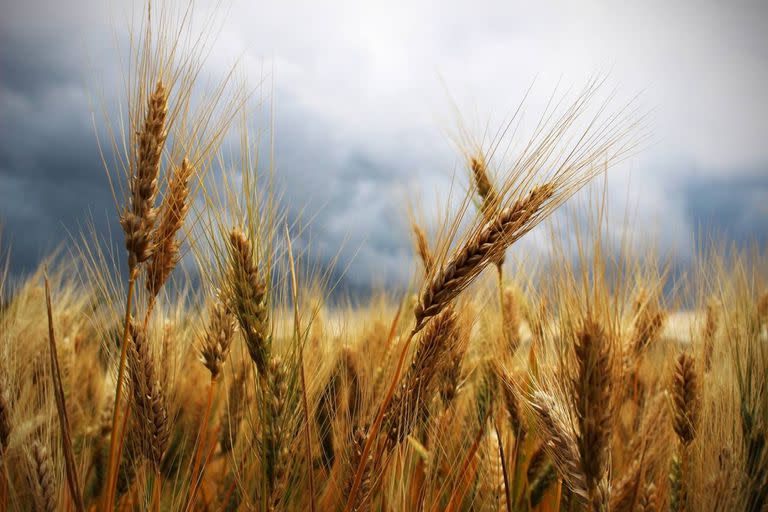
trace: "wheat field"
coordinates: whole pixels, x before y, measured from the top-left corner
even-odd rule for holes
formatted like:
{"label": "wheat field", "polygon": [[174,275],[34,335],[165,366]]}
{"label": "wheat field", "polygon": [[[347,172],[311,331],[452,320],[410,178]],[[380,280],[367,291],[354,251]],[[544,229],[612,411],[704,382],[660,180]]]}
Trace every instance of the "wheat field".
{"label": "wheat field", "polygon": [[[274,171],[254,147],[244,121],[250,94],[231,73],[201,93],[197,83],[207,40],[201,33],[182,45],[185,21],[160,8],[135,31],[126,76],[126,112],[109,125],[114,158],[103,158],[122,232],[111,246],[86,230],[21,281],[0,272],[0,510],[115,510],[506,511],[768,511],[768,259],[762,247],[743,249],[716,242],[698,251],[689,272],[674,276],[660,256],[630,243],[606,241],[603,197],[589,203],[587,224],[568,242],[551,235],[553,266],[538,270],[516,262],[515,244],[581,190],[639,148],[643,129],[634,105],[615,108],[598,100],[603,80],[590,81],[571,103],[553,102],[508,166],[493,159],[502,139],[481,145],[464,131],[459,138],[463,168],[456,174],[457,207],[442,214],[440,226],[427,227],[412,214],[413,277],[406,291],[380,290],[361,300],[333,300],[334,281],[313,266],[302,223],[289,217],[273,184]],[[234,130],[241,144],[232,158],[221,144]]]}

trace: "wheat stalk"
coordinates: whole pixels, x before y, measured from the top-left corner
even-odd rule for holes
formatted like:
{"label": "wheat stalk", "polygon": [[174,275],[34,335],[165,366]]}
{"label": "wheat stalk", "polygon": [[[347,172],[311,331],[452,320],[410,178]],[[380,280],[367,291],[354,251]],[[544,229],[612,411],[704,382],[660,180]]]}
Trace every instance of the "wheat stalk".
{"label": "wheat stalk", "polygon": [[520,334],[520,311],[514,291],[510,288],[506,288],[502,290],[502,317],[503,333],[508,353],[513,357],[521,341]]}
{"label": "wheat stalk", "polygon": [[76,510],[83,511],[84,507],[81,488],[75,464],[70,422],[67,409],[59,362],[53,322],[53,315],[49,280],[46,272],[44,280],[45,284],[45,294],[49,333],[49,346],[51,366],[51,375],[54,387],[54,391],[61,434],[62,446],[65,462],[67,481],[71,496]]}
{"label": "wheat stalk", "polygon": [[8,447],[12,428],[11,418],[9,404],[6,398],[6,392],[5,385],[0,378],[0,464],[4,464],[3,459],[4,454]]}

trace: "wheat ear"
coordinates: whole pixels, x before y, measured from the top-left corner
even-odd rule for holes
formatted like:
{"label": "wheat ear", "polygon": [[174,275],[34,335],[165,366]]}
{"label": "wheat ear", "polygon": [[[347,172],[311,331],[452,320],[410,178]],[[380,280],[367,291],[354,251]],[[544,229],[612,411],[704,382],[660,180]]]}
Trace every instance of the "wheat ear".
{"label": "wheat ear", "polygon": [[132,323],[130,324],[131,342],[129,357],[130,375],[134,409],[139,436],[139,445],[142,453],[149,461],[156,470],[160,467],[163,455],[167,447],[169,436],[169,430],[168,417],[165,394],[156,373],[156,365],[152,356],[146,335],[141,328]]}
{"label": "wheat ear", "polygon": [[511,429],[517,438],[521,438],[525,436],[525,428],[522,421],[520,404],[519,399],[520,389],[514,379],[509,373],[504,371],[500,368],[496,368],[496,373],[501,387],[503,400],[509,419]]}
{"label": "wheat ear", "polygon": [[704,365],[707,372],[711,369],[715,346],[715,339],[719,325],[719,305],[715,300],[711,300],[707,303],[706,310],[705,321],[702,332],[702,336],[704,347]]}
{"label": "wheat ear", "polygon": [[31,479],[34,501],[37,510],[41,512],[55,512],[57,509],[56,488],[55,490],[54,479],[53,466],[49,452],[45,446],[37,441],[33,441],[30,451]]}
{"label": "wheat ear", "polygon": [[590,502],[596,510],[598,502],[601,498],[600,485],[607,470],[608,451],[612,427],[611,389],[613,372],[610,342],[604,329],[594,320],[586,319],[577,336],[574,347],[576,371],[571,381],[571,396],[576,414],[578,429],[577,444]]}
{"label": "wheat ear", "polygon": [[229,236],[229,244],[231,263],[229,306],[237,318],[250,356],[261,375],[266,375],[269,356],[269,342],[270,334],[268,321],[267,296],[267,285],[260,278],[258,268],[255,262],[251,243],[246,235],[238,229],[233,229]]}
{"label": "wheat ear", "polygon": [[153,233],[152,244],[154,248],[147,269],[146,288],[152,300],[157,295],[178,262],[179,256],[180,243],[176,237],[177,233],[182,227],[189,208],[189,181],[194,172],[194,168],[186,157],[181,164],[175,167],[173,173],[168,182],[168,188],[164,197],[157,227]]}
{"label": "wheat ear", "polygon": [[390,447],[395,445],[404,440],[411,431],[419,414],[419,410],[431,395],[433,379],[439,369],[443,364],[455,335],[457,319],[455,313],[452,308],[448,308],[430,322],[420,337],[411,365],[405,376],[384,417],[384,424],[387,431]]}
{"label": "wheat ear", "polygon": [[489,262],[500,255],[510,245],[520,238],[527,230],[538,213],[555,192],[554,184],[546,184],[532,190],[528,196],[513,205],[498,212],[491,220],[487,222],[437,270],[425,284],[414,310],[416,321],[414,332],[421,330],[428,319],[442,311],[451,301],[476,278]]}
{"label": "wheat ear", "polygon": [[136,152],[136,160],[132,164],[133,170],[130,180],[130,207],[125,210],[121,218],[121,224],[125,233],[126,247],[129,257],[128,261],[129,269],[133,269],[148,259],[153,251],[152,231],[157,213],[155,203],[162,151],[167,137],[166,122],[168,103],[168,92],[161,81],[158,81],[154,91],[149,98],[143,125],[138,137]]}
{"label": "wheat ear", "polygon": [[698,420],[700,395],[698,378],[696,372],[694,358],[686,352],[681,352],[676,363],[673,382],[672,395],[674,406],[674,421],[673,426],[680,442],[677,461],[677,467],[673,467],[673,480],[676,480],[676,492],[677,510],[682,512],[688,509],[688,483],[690,458],[689,447],[695,438]]}
{"label": "wheat ear", "polygon": [[[492,219],[494,214],[499,207],[500,203],[500,198],[492,182],[488,172],[487,165],[483,156],[479,156],[470,158],[470,168],[476,188],[481,200],[481,209],[484,219],[488,221]],[[504,262],[504,253],[503,251],[495,258],[494,262],[501,273],[501,268]]]}
{"label": "wheat ear", "polygon": [[675,369],[672,394],[674,403],[674,429],[683,446],[689,446],[695,437],[699,408],[699,385],[693,357],[686,352],[682,352],[678,357]]}
{"label": "wheat ear", "polygon": [[648,482],[643,489],[637,504],[635,508],[634,512],[658,512],[659,508],[656,487],[653,482]]}
{"label": "wheat ear", "polygon": [[362,458],[364,454],[364,447],[366,443],[368,429],[364,427],[356,427],[352,434],[351,453],[349,464],[351,471],[350,477],[347,482],[345,495],[349,496],[354,485],[355,473],[356,469],[362,467],[363,469],[362,477],[354,500],[349,509],[354,512],[364,512],[370,509],[369,498],[372,489],[373,477],[373,457],[371,453],[364,461]]}
{"label": "wheat ear", "polygon": [[536,391],[531,398],[530,405],[535,417],[545,450],[555,465],[562,478],[574,494],[586,501],[589,496],[586,484],[586,478],[579,460],[579,449],[574,433],[563,417],[565,413],[551,396],[541,391]]}
{"label": "wheat ear", "polygon": [[210,372],[213,380],[217,379],[221,372],[224,364],[227,358],[236,329],[236,324],[234,319],[225,306],[219,302],[213,302],[210,307],[208,326],[204,335],[202,345],[200,350],[202,362]]}
{"label": "wheat ear", "polygon": [[434,257],[430,249],[425,232],[414,222],[412,225],[416,246],[417,252],[422,262],[424,269],[425,275],[429,275],[434,265]]}

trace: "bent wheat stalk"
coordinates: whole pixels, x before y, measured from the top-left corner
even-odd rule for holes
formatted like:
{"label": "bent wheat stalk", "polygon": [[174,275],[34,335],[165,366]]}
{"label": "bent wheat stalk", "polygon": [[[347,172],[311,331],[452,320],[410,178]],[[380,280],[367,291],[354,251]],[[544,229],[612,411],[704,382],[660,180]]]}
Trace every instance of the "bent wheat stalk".
{"label": "bent wheat stalk", "polygon": [[[362,460],[366,461],[373,442],[377,436],[388,407],[394,395],[401,376],[407,352],[414,337],[425,325],[430,318],[438,314],[464,289],[476,278],[489,262],[529,230],[545,204],[555,194],[555,185],[545,184],[532,190],[526,198],[497,213],[492,220],[483,224],[477,232],[442,265],[424,285],[418,302],[414,308],[416,324],[404,342],[393,377],[370,430],[363,452]],[[361,464],[357,469],[356,476],[344,512],[349,512],[360,484],[364,468]]]}
{"label": "bent wheat stalk", "polygon": [[70,426],[65,399],[65,395],[62,383],[53,324],[53,318],[49,280],[47,274],[44,278],[46,303],[49,333],[49,344],[52,378],[62,440],[62,447],[64,455],[68,487],[76,510],[81,512],[85,510],[75,462]]}

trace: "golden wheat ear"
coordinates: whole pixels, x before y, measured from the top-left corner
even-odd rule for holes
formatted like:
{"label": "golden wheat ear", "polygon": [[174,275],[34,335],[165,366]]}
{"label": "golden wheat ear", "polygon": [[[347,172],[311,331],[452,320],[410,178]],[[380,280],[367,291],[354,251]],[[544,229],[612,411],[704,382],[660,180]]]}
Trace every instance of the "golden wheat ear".
{"label": "golden wheat ear", "polygon": [[506,208],[499,211],[491,220],[487,222],[457,250],[449,258],[431,277],[424,285],[414,310],[416,321],[414,332],[421,330],[429,319],[441,311],[478,276],[489,262],[503,253],[506,248],[520,238],[535,220],[548,200],[553,197],[556,188],[552,185],[544,185],[533,189],[527,197]]}
{"label": "golden wheat ear", "polygon": [[521,439],[525,437],[526,431],[525,426],[522,420],[521,407],[519,398],[521,394],[519,386],[512,375],[497,366],[495,370],[501,388],[503,401],[506,409],[511,429],[517,439]]}
{"label": "golden wheat ear", "polygon": [[146,286],[147,291],[151,300],[156,297],[179,260],[180,243],[176,238],[178,232],[183,226],[189,207],[189,182],[195,171],[188,159],[184,158],[181,164],[175,167],[173,173],[168,182],[168,189],[164,197],[160,210],[158,225],[152,234],[152,245],[154,249],[148,264]]}
{"label": "golden wheat ear", "polygon": [[37,510],[44,512],[54,512],[58,509],[57,502],[53,464],[48,450],[43,444],[38,441],[34,441],[30,447],[29,458],[30,473],[29,477],[33,493],[33,499]]}
{"label": "golden wheat ear", "polygon": [[571,399],[574,405],[578,426],[577,442],[581,464],[586,481],[590,502],[597,503],[601,498],[600,485],[607,472],[609,445],[611,437],[613,414],[611,390],[613,373],[611,347],[608,335],[600,324],[588,318],[583,323],[574,343],[575,365],[575,375],[571,384]]}
{"label": "golden wheat ear", "polygon": [[130,337],[131,343],[129,351],[130,384],[139,435],[140,447],[143,454],[156,470],[160,468],[162,459],[168,444],[170,429],[165,392],[160,384],[154,359],[149,346],[149,342],[143,329],[130,322]]}
{"label": "golden wheat ear", "polygon": [[432,394],[434,378],[437,374],[439,369],[444,365],[456,332],[457,316],[453,309],[449,307],[430,322],[421,335],[410,367],[393,399],[390,403],[384,417],[384,424],[387,432],[390,448],[401,442],[411,433],[420,414],[421,409]]}
{"label": "golden wheat ear", "polygon": [[208,323],[200,351],[202,361],[206,368],[210,371],[212,380],[218,378],[229,353],[236,329],[236,323],[229,311],[223,304],[215,302],[210,305]]}
{"label": "golden wheat ear", "polygon": [[260,375],[267,375],[270,344],[269,312],[267,306],[267,285],[259,275],[259,270],[254,258],[253,248],[251,242],[243,231],[234,228],[229,235],[230,267],[230,275],[228,279],[228,304],[238,320],[249,354],[255,365]]}
{"label": "golden wheat ear", "polygon": [[434,265],[434,257],[431,250],[425,233],[418,224],[412,222],[412,228],[416,245],[417,252],[421,260],[424,270],[425,275],[429,274]]}
{"label": "golden wheat ear", "polygon": [[635,509],[636,512],[657,512],[660,510],[656,487],[653,482],[648,482],[643,489]]}
{"label": "golden wheat ear", "polygon": [[699,383],[694,358],[685,351],[678,356],[675,368],[672,392],[674,407],[674,429],[681,443],[686,446],[690,445],[695,438],[698,421],[700,396]]}
{"label": "golden wheat ear", "polygon": [[536,424],[545,449],[560,475],[573,493],[585,501],[589,499],[586,478],[579,460],[579,448],[577,444],[575,433],[564,418],[565,413],[550,395],[541,391],[535,391],[529,401],[529,405],[534,414]]}
{"label": "golden wheat ear", "polygon": [[121,222],[125,235],[129,269],[133,270],[151,257],[153,247],[152,233],[157,213],[155,205],[162,152],[167,137],[166,122],[168,107],[168,92],[161,81],[158,81],[154,91],[149,98],[145,114],[143,126],[139,134],[135,160],[132,164],[132,174],[129,179],[130,201],[121,218]]}
{"label": "golden wheat ear", "polygon": [[502,322],[503,334],[506,344],[506,348],[510,356],[514,356],[521,342],[520,327],[521,329],[521,314],[518,300],[514,291],[511,287],[507,287],[502,290]]}
{"label": "golden wheat ear", "polygon": [[683,350],[678,356],[674,371],[672,387],[673,413],[673,424],[674,430],[679,440],[678,451],[673,459],[670,477],[671,481],[671,493],[670,501],[676,510],[684,511],[689,510],[691,461],[691,454],[689,449],[696,436],[698,423],[700,396],[699,381],[696,370],[694,357]]}
{"label": "golden wheat ear", "polygon": [[219,433],[219,444],[223,453],[227,453],[232,451],[238,439],[241,425],[247,404],[248,396],[246,387],[248,378],[247,365],[241,365],[233,381],[229,386],[226,406]]}

